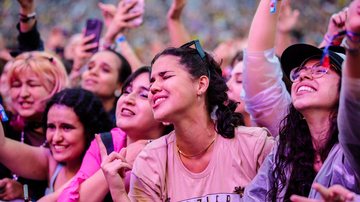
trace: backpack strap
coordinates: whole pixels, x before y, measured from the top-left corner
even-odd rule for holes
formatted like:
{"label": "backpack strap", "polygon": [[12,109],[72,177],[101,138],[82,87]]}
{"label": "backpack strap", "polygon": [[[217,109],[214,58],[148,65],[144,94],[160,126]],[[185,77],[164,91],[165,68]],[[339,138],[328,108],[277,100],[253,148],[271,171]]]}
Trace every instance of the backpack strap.
{"label": "backpack strap", "polygon": [[100,138],[101,136],[102,141],[104,144],[106,148],[108,156],[111,152],[115,151],[114,150],[114,148],[112,136],[110,132],[102,132],[104,133],[100,133]]}

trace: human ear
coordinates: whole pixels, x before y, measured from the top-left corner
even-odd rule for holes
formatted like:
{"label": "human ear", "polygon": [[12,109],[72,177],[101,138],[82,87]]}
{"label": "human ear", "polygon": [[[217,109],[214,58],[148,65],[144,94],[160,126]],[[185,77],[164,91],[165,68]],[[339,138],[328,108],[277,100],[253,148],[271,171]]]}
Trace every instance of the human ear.
{"label": "human ear", "polygon": [[209,84],[209,78],[206,76],[204,75],[202,76],[198,79],[197,94],[199,96],[205,93],[208,88]]}

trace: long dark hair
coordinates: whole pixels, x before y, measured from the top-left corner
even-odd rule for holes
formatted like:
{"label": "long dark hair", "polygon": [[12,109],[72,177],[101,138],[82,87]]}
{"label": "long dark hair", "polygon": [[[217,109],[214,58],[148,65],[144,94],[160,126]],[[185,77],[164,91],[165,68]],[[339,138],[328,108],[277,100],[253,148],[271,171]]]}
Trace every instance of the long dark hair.
{"label": "long dark hair", "polygon": [[216,114],[216,131],[221,135],[226,138],[234,138],[234,133],[235,127],[240,125],[244,125],[243,117],[240,113],[234,112],[238,104],[228,99],[227,93],[228,89],[225,80],[222,76],[222,72],[220,66],[214,59],[214,58],[204,51],[204,55],[203,57],[199,54],[199,50],[187,46],[185,47],[183,46],[179,48],[170,47],[159,53],[155,56],[151,63],[151,67],[159,57],[166,55],[170,55],[175,56],[179,58],[179,63],[185,66],[187,70],[194,78],[198,78],[204,75],[208,77],[210,81],[209,86],[206,93],[206,100],[207,110],[210,115],[213,110],[217,107]]}
{"label": "long dark hair", "polygon": [[[316,175],[314,167],[315,158],[317,154],[320,155],[322,162],[324,162],[333,146],[338,142],[338,137],[337,114],[339,105],[339,101],[337,101],[329,118],[330,120],[329,136],[324,146],[316,151],[314,147],[313,148],[312,137],[308,125],[302,114],[291,104],[289,108],[289,114],[283,119],[281,124],[282,126],[279,133],[279,143],[275,157],[275,168],[270,175],[273,180],[271,188],[267,194],[267,201],[275,201],[279,198],[279,194],[285,189],[283,201],[290,201],[291,195],[296,194],[302,196],[308,196],[314,179]],[[339,85],[338,92],[340,92],[341,79]]]}
{"label": "long dark hair", "polygon": [[50,108],[55,104],[60,105],[64,105],[70,108],[72,108],[75,113],[83,125],[85,130],[86,147],[85,153],[96,133],[105,132],[111,130],[112,124],[109,118],[107,113],[105,111],[101,102],[94,94],[89,91],[79,88],[73,89],[65,89],[54,95],[48,102],[45,109],[42,122],[43,126],[44,133],[46,132],[47,126],[47,116]]}

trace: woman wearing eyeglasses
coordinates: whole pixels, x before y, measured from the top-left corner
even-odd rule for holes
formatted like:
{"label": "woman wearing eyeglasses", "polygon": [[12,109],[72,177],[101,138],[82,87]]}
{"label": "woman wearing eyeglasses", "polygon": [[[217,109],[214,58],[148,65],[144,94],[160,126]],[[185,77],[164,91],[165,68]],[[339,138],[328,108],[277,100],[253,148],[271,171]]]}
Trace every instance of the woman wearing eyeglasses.
{"label": "woman wearing eyeglasses", "polygon": [[[339,183],[352,192],[359,193],[359,176],[360,170],[355,159],[356,153],[354,148],[359,147],[360,143],[357,133],[360,129],[356,126],[359,115],[359,90],[354,89],[360,83],[351,77],[359,77],[359,73],[348,74],[348,69],[341,69],[345,56],[343,47],[330,47],[328,53],[323,58],[323,50],[307,44],[296,44],[289,47],[284,51],[279,62],[274,53],[275,28],[280,7],[280,1],[275,14],[270,14],[269,10],[270,0],[260,1],[260,3],[251,26],[249,37],[249,45],[245,54],[245,87],[247,105],[252,106],[252,115],[274,130],[279,127],[279,142],[264,162],[257,175],[252,182],[245,190],[244,201],[290,201],[291,195],[298,195],[313,198],[321,198],[321,194],[311,187],[316,182],[326,187]],[[291,95],[289,95],[281,79],[282,75],[280,62],[285,74],[292,80]],[[347,149],[345,141],[339,143],[338,137],[352,142],[352,149]],[[349,127],[340,127],[347,122],[353,126]],[[281,126],[278,122],[283,119]],[[354,114],[349,117],[350,113]]]}
{"label": "woman wearing eyeglasses", "polygon": [[[239,201],[244,188],[255,175],[264,158],[272,147],[274,141],[268,134],[267,129],[244,127],[241,115],[235,112],[236,104],[228,99],[226,92],[228,89],[222,76],[220,67],[210,55],[202,50],[198,40],[189,43],[179,48],[168,48],[160,53],[153,59],[151,67],[149,100],[156,120],[173,123],[175,130],[166,136],[156,140],[143,149],[137,158],[133,166],[128,199],[125,190],[115,189],[122,186],[121,175],[126,162],[121,156],[104,158],[102,167],[112,191],[113,199],[117,201],[152,201],[215,200],[224,201],[228,199]],[[190,47],[195,44],[195,48]]]}

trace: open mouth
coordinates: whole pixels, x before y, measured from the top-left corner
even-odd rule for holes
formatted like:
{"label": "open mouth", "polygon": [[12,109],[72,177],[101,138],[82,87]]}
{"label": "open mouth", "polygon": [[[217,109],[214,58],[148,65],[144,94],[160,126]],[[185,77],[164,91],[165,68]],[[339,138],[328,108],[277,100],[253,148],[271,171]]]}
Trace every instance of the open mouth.
{"label": "open mouth", "polygon": [[310,85],[304,84],[301,85],[300,84],[296,91],[296,93],[300,94],[303,93],[312,93],[318,90]]}
{"label": "open mouth", "polygon": [[127,108],[122,108],[121,113],[122,116],[132,116],[136,114],[131,110]]}

